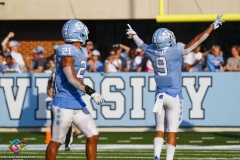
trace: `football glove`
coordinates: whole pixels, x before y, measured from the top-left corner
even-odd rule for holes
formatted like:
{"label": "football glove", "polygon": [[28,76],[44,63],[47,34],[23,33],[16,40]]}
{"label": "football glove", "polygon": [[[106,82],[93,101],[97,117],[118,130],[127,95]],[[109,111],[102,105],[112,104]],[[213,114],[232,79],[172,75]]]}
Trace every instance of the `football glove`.
{"label": "football glove", "polygon": [[127,24],[129,28],[130,29],[125,30],[127,31],[126,34],[127,35],[129,36],[127,37],[128,39],[132,39],[132,38],[131,34],[136,35],[137,33],[133,30],[129,24]]}
{"label": "football glove", "polygon": [[101,105],[104,101],[104,100],[103,96],[96,92],[91,95],[91,96],[95,102],[96,104]]}
{"label": "football glove", "polygon": [[219,13],[215,21],[212,23],[214,27],[214,30],[218,28],[220,24],[221,26],[223,22],[224,22],[226,21],[219,19],[224,15],[220,13]]}

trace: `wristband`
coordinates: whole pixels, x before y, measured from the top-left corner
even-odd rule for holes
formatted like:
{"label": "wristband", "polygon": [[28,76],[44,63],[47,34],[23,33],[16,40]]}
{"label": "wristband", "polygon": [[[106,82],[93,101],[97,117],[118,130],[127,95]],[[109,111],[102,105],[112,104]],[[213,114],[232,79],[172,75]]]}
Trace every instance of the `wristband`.
{"label": "wristband", "polygon": [[85,85],[85,90],[86,94],[90,95],[90,97],[93,93],[97,92],[96,91],[87,85]]}

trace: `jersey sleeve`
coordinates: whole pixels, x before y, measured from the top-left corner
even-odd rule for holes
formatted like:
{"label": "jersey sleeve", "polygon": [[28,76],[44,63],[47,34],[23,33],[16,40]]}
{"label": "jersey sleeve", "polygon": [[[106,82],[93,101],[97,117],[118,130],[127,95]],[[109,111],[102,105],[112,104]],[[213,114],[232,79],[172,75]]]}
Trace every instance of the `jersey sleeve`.
{"label": "jersey sleeve", "polygon": [[175,45],[177,45],[177,49],[179,54],[183,54],[184,50],[185,44],[184,44],[180,42],[179,42]]}
{"label": "jersey sleeve", "polygon": [[144,43],[140,46],[140,49],[146,53],[146,51],[148,47],[148,45]]}

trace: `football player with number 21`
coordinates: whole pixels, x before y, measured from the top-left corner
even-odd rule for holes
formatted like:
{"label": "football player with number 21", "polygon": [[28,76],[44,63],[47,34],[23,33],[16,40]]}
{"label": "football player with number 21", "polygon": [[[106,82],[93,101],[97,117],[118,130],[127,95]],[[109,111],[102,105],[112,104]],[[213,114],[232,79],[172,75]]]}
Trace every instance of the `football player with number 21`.
{"label": "football player with number 21", "polygon": [[224,21],[220,19],[223,14],[219,14],[214,22],[203,32],[198,35],[186,45],[180,42],[176,43],[176,40],[173,32],[165,28],[160,28],[155,31],[152,37],[152,44],[148,45],[143,42],[138,36],[136,32],[132,29],[130,25],[128,24],[127,34],[129,39],[133,38],[134,41],[139,48],[144,51],[152,63],[154,70],[154,76],[157,87],[156,91],[155,100],[155,104],[153,108],[153,112],[155,116],[156,126],[156,132],[154,140],[154,160],[160,160],[161,152],[164,140],[164,135],[166,131],[168,133],[166,147],[166,160],[172,160],[174,156],[176,144],[176,138],[180,123],[182,122],[183,116],[183,107],[182,84],[182,76],[181,72],[182,58],[185,54],[187,54],[195,48],[207,38],[211,32],[219,27]]}
{"label": "football player with number 21", "polygon": [[56,55],[56,86],[57,92],[52,100],[53,124],[52,138],[46,149],[46,160],[55,160],[59,146],[64,143],[68,130],[72,123],[74,123],[76,127],[84,133],[87,138],[86,145],[86,154],[87,160],[96,160],[97,155],[97,151],[98,131],[95,123],[91,115],[86,107],[86,105],[82,98],[82,94],[85,93],[92,97],[96,104],[101,105],[104,101],[102,96],[89,86],[84,84],[83,79],[84,74],[86,69],[86,63],[84,54],[81,48],[82,44],[88,39],[88,35],[89,31],[85,24],[78,20],[74,19],[66,22],[62,29],[62,34],[63,38],[66,43],[58,47]]}

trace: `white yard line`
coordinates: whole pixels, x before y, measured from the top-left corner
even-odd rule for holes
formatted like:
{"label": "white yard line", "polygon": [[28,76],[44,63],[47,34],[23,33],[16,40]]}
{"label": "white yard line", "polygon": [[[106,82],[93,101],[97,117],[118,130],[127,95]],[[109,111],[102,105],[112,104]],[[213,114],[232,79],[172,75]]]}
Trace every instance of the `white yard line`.
{"label": "white yard line", "polygon": [[239,143],[239,141],[226,141],[226,143]]}
{"label": "white yard line", "polygon": [[203,141],[201,140],[190,140],[189,143],[203,143]]}
{"label": "white yard line", "polygon": [[[227,145],[209,146],[191,145],[177,145],[176,151],[179,150],[240,150],[240,145]],[[99,144],[98,147],[101,153],[101,150],[116,150],[121,149],[125,150],[138,149],[153,149],[153,145],[143,145],[135,144],[137,145],[127,144],[115,144],[117,145],[108,144],[102,145],[104,144]],[[36,144],[34,145],[29,145],[27,146],[27,150],[46,150],[46,145],[42,144]],[[85,150],[85,144],[81,144],[77,145],[76,144],[72,144],[71,147],[72,150]],[[3,151],[9,150],[8,145],[0,145],[0,150]],[[60,150],[65,150],[64,145],[62,145],[61,147],[60,145]],[[165,146],[162,148],[165,149]]]}
{"label": "white yard line", "polygon": [[144,138],[142,137],[130,137],[131,140],[142,140]]}
{"label": "white yard line", "polygon": [[[240,127],[189,127],[183,128],[185,127],[180,127],[179,130],[179,132],[221,132],[225,131],[232,132],[240,132]],[[101,132],[150,132],[155,132],[156,131],[155,127],[100,127],[97,129]],[[46,127],[43,127],[39,128],[0,128],[0,132],[46,132],[47,128]]]}
{"label": "white yard line", "polygon": [[202,137],[202,139],[215,139],[215,137]]}
{"label": "white yard line", "polygon": [[128,140],[117,140],[117,143],[130,143],[132,141]]}

